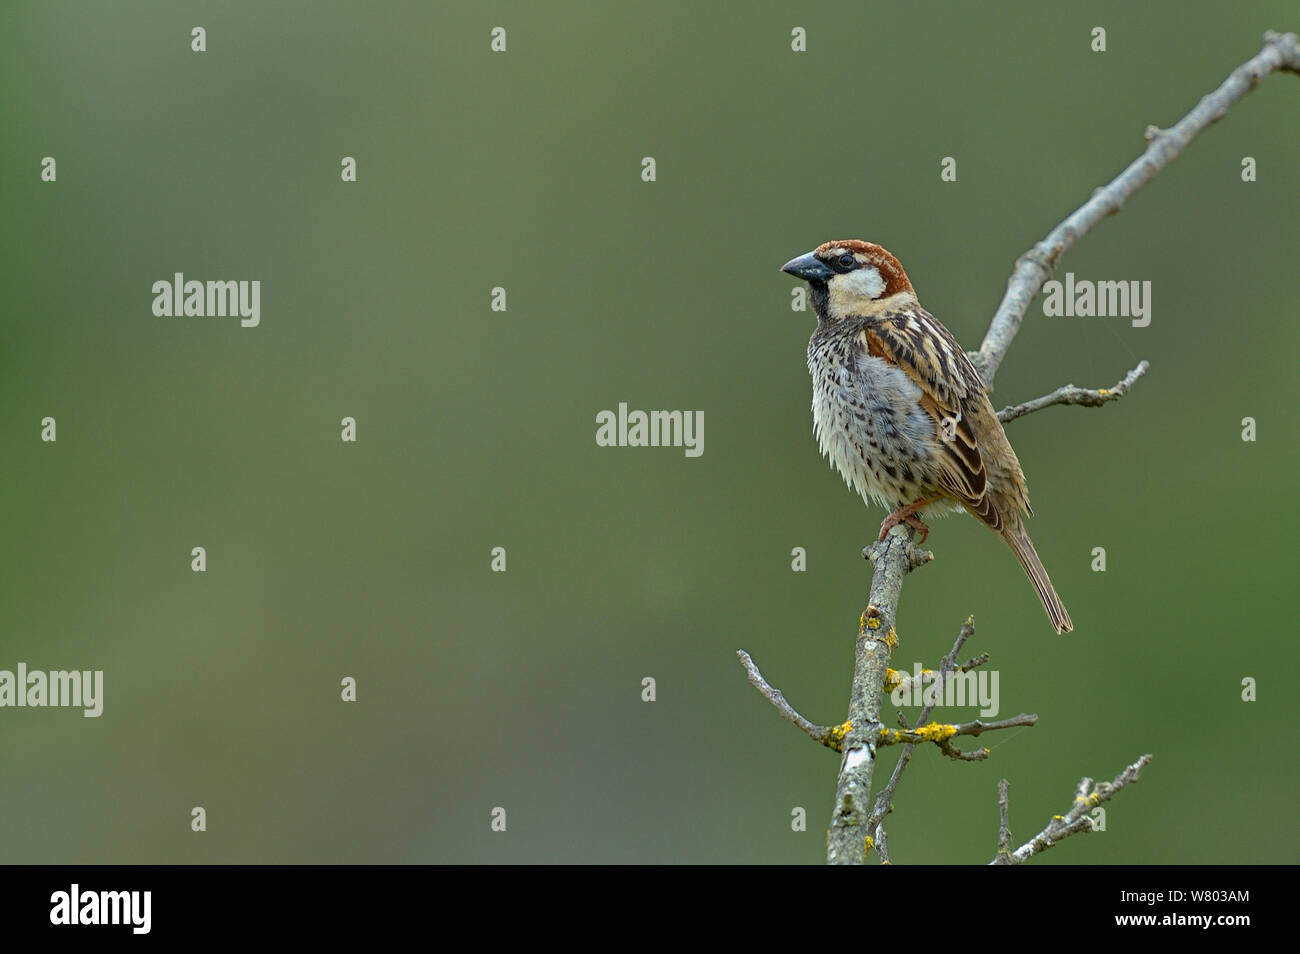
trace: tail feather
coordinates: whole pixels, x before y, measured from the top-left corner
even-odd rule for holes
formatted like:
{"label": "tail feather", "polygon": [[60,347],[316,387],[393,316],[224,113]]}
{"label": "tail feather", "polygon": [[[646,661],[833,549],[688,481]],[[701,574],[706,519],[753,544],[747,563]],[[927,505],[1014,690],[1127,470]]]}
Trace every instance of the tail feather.
{"label": "tail feather", "polygon": [[1037,592],[1048,615],[1058,634],[1073,631],[1073,624],[1042,563],[1027,532],[1022,525],[1004,526],[1001,536],[1016,556]]}

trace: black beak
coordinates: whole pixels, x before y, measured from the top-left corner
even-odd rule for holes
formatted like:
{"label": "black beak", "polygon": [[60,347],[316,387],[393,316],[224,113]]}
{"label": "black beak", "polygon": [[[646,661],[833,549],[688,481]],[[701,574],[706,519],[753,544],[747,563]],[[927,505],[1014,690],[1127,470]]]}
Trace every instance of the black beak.
{"label": "black beak", "polygon": [[806,281],[826,281],[835,273],[818,259],[815,253],[811,252],[788,261],[780,270]]}

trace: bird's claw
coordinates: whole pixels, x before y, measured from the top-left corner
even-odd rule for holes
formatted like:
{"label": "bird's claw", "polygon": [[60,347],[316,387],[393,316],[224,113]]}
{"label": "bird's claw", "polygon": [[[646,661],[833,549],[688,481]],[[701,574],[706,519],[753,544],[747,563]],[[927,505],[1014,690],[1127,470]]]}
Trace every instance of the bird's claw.
{"label": "bird's claw", "polygon": [[911,505],[898,510],[891,514],[882,522],[879,536],[877,542],[883,542],[889,531],[895,526],[902,523],[920,532],[921,536],[917,543],[919,545],[923,544],[928,536],[929,529],[928,525],[915,515]]}

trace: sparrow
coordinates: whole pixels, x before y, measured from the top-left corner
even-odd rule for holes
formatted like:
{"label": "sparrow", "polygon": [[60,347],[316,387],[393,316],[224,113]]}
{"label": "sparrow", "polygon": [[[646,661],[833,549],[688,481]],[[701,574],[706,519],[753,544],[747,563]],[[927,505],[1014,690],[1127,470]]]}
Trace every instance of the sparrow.
{"label": "sparrow", "polygon": [[891,511],[880,527],[880,541],[899,522],[920,530],[922,543],[930,530],[918,514],[929,518],[964,509],[1002,538],[1016,556],[1036,590],[1057,634],[1072,631],[1072,622],[1034,548],[1023,518],[1032,514],[1024,472],[989,399],[983,379],[951,332],[923,308],[899,260],[880,245],[858,240],[831,241],[785,264],[781,270],[807,282],[818,323],[808,344],[807,365],[812,379],[814,431],[822,453],[866,502],[874,501]]}

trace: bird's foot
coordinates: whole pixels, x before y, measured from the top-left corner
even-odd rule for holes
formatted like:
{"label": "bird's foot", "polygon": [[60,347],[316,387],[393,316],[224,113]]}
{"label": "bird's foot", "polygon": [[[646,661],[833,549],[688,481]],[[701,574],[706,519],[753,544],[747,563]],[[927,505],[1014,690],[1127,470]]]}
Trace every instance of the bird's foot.
{"label": "bird's foot", "polygon": [[922,533],[917,545],[923,544],[928,536],[929,529],[928,525],[916,516],[916,511],[938,500],[941,495],[933,495],[901,507],[892,513],[882,522],[877,542],[883,542],[889,531],[895,526],[902,523]]}
{"label": "bird's foot", "polygon": [[883,542],[889,531],[895,526],[902,523],[920,532],[921,536],[918,545],[924,543],[929,531],[929,526],[907,508],[902,508],[891,514],[882,522],[878,542]]}

